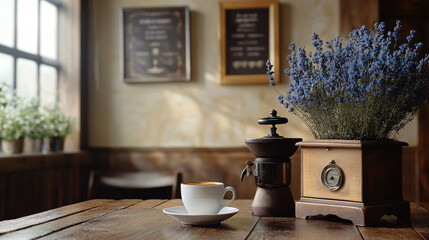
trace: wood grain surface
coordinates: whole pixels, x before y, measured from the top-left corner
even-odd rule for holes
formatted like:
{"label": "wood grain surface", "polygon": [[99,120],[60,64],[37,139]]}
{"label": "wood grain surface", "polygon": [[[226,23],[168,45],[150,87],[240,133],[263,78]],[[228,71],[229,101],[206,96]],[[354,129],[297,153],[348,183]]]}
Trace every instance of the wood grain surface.
{"label": "wood grain surface", "polygon": [[410,220],[410,226],[425,239],[429,239],[429,219],[428,210],[423,207],[419,204],[415,203],[411,203],[410,206],[411,215]]}
{"label": "wood grain surface", "polygon": [[306,220],[291,218],[281,218],[265,217],[260,220],[248,239],[336,239],[362,239],[357,229],[349,223],[319,220]]}
{"label": "wood grain surface", "polygon": [[[98,217],[114,212],[127,207],[141,201],[142,200],[118,200],[116,201],[111,201],[98,207],[91,209],[87,211],[81,211],[71,215],[67,215],[61,218],[58,218],[54,221],[49,221],[36,225],[30,226],[26,228],[19,231],[15,231],[2,235],[0,235],[1,239],[32,239],[48,235],[57,231],[68,228],[71,226],[78,224],[83,223],[92,219]],[[80,210],[79,204],[75,204],[76,211]]]}
{"label": "wood grain surface", "polygon": [[29,227],[30,226],[39,224],[69,215],[79,213],[80,211],[84,211],[113,201],[114,200],[104,200],[97,199],[79,203],[70,205],[51,210],[36,214],[25,217],[17,218],[19,219],[8,220],[0,222],[0,234],[6,233],[10,231]]}
{"label": "wood grain surface", "polygon": [[386,216],[381,219],[380,226],[374,227],[357,227],[364,238],[365,239],[408,239],[406,240],[422,239],[421,237],[414,229],[410,228],[410,225],[405,220],[401,220],[397,221],[396,217],[392,216]]}
{"label": "wood grain surface", "polygon": [[206,226],[195,226],[183,225],[163,213],[163,208],[182,205],[181,199],[169,200],[142,200],[134,199],[114,200],[96,199],[51,210],[17,219],[0,222],[0,239],[158,239],[290,239],[429,239],[429,212],[426,208],[429,204],[411,203],[411,218],[397,221],[395,216],[384,216],[377,227],[356,227],[349,222],[334,216],[320,216],[308,220],[280,217],[264,217],[252,216],[251,204],[253,200],[237,200],[231,205],[240,209],[237,214],[218,225]]}
{"label": "wood grain surface", "polygon": [[[362,202],[362,153],[360,149],[355,147],[351,148],[344,148],[336,147],[330,147],[325,149],[324,147],[310,148],[306,147],[302,148],[302,181],[303,197],[310,197],[341,200]],[[343,186],[338,190],[334,192],[327,189],[323,186],[321,179],[321,172],[329,164],[331,159],[334,159],[336,164],[341,167],[345,177]]]}

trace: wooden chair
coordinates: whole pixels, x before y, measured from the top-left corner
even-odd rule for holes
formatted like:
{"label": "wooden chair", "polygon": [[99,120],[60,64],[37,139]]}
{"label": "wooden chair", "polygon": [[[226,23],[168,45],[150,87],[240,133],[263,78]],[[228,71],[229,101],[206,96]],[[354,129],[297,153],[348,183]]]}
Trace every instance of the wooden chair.
{"label": "wooden chair", "polygon": [[117,199],[165,199],[180,198],[180,185],[183,180],[181,173],[172,174],[166,173],[140,172],[126,172],[104,171],[99,171],[93,170],[90,175],[88,190],[88,199],[100,198]]}

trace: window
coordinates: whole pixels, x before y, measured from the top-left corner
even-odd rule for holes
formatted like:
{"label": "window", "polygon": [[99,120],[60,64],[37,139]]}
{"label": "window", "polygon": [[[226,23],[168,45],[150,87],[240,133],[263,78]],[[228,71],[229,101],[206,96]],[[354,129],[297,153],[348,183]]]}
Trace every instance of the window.
{"label": "window", "polygon": [[6,84],[15,89],[18,96],[27,97],[39,97],[41,104],[44,105],[58,101],[58,77],[60,68],[59,59],[58,43],[59,35],[59,12],[60,4],[58,0],[1,0],[0,5],[0,82]]}

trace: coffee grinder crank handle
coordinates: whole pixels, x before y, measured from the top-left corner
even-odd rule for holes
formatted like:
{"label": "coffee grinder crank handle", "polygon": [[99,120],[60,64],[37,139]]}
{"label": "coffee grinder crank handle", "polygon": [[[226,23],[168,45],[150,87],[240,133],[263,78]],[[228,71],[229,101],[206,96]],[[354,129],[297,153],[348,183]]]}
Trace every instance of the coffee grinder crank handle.
{"label": "coffee grinder crank handle", "polygon": [[252,167],[254,164],[253,162],[247,161],[246,166],[242,172],[241,175],[241,182],[242,182],[245,176],[249,176],[254,174],[253,173]]}

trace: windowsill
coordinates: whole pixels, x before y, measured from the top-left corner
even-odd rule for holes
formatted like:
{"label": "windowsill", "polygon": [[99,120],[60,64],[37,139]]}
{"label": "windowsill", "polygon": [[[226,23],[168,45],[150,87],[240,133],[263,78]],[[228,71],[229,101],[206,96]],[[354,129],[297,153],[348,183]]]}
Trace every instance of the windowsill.
{"label": "windowsill", "polygon": [[7,154],[3,152],[0,152],[0,158],[13,158],[32,157],[38,157],[47,156],[58,155],[62,155],[77,154],[85,152],[83,151],[62,151],[60,152],[43,152],[27,153],[23,153]]}
{"label": "windowsill", "polygon": [[29,171],[45,169],[54,168],[70,167],[77,166],[88,165],[92,165],[94,161],[91,153],[86,151],[74,151],[72,152],[50,152],[36,153],[8,154],[0,153],[0,174],[4,173]]}

